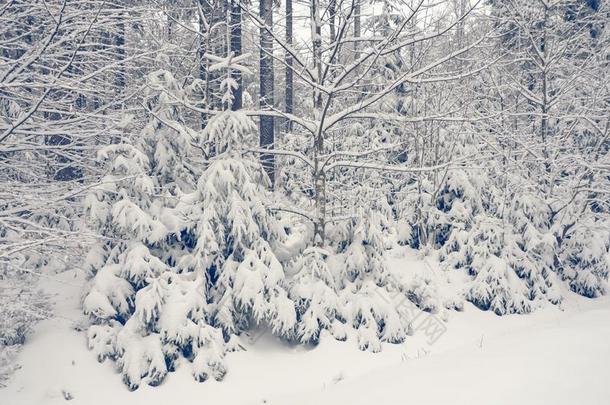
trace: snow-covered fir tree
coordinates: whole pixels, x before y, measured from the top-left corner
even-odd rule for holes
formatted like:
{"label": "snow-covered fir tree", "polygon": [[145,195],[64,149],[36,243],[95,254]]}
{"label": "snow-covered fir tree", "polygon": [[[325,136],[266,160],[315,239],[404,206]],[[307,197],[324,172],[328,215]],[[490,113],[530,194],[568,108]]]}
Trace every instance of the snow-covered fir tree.
{"label": "snow-covered fir tree", "polygon": [[[286,233],[280,221],[266,209],[268,179],[257,161],[243,158],[256,131],[253,122],[243,113],[226,109],[212,114],[203,130],[193,131],[185,125],[171,100],[183,97],[184,90],[167,71],[159,71],[151,74],[150,83],[157,105],[150,109],[151,119],[135,142],[111,145],[100,152],[100,158],[108,164],[109,174],[87,199],[92,222],[109,240],[91,251],[89,262],[92,274],[91,287],[84,300],[85,312],[91,315],[94,323],[89,330],[90,345],[100,359],[115,359],[127,385],[133,389],[145,382],[152,385],[159,384],[183,357],[192,363],[192,373],[197,380],[222,379],[226,371],[223,359],[227,350],[235,350],[238,346],[236,336],[255,325],[268,327],[279,336],[291,337],[296,326],[296,312],[287,290],[283,266],[274,254],[274,248],[283,242]],[[214,68],[228,71],[220,87],[225,93],[224,99],[229,106],[235,84],[229,72],[233,69],[246,70],[229,57],[225,60],[216,57]],[[198,149],[208,158],[204,167],[195,163]]]}

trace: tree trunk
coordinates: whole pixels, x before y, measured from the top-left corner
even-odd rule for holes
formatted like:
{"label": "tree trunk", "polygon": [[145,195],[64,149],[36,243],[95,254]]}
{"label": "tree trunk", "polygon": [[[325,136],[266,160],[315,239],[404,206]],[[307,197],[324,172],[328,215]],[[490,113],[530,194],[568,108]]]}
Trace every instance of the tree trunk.
{"label": "tree trunk", "polygon": [[359,54],[358,50],[359,46],[359,41],[357,40],[361,35],[361,9],[360,0],[355,0],[354,7],[354,36],[356,40],[354,43],[355,59],[359,59]]}
{"label": "tree trunk", "polygon": [[[241,13],[240,0],[231,0],[231,32],[230,49],[234,54],[236,56],[241,55],[242,51]],[[243,92],[242,87],[242,81],[241,72],[235,68],[231,74],[233,79],[237,82],[238,86],[233,95],[234,97],[231,109],[234,111],[238,110],[242,108],[242,96]]]}
{"label": "tree trunk", "polygon": [[318,124],[317,130],[314,136],[314,143],[313,147],[314,159],[314,180],[315,202],[314,239],[315,246],[323,246],[325,238],[326,202],[326,176],[325,171],[322,167],[323,163],[324,145],[324,132],[322,128],[322,106],[323,96],[319,88],[322,84],[322,43],[321,30],[320,7],[319,0],[311,0],[311,14],[313,53],[314,63],[318,85],[313,89],[313,95],[314,117]]}
{"label": "tree trunk", "polygon": [[[293,59],[290,53],[286,51],[285,58],[286,67],[285,78],[285,112],[291,114],[293,111]],[[293,17],[292,0],[286,0],[286,42],[290,47],[293,42]],[[292,130],[292,121],[287,119],[286,127],[286,131],[291,132]]]}
{"label": "tree trunk", "polygon": [[330,0],[329,5],[329,13],[330,35],[330,44],[334,43],[336,35],[335,17],[336,15],[336,0]]}
{"label": "tree trunk", "polygon": [[[267,31],[265,27],[260,27],[260,106],[262,110],[270,110],[274,105],[274,82],[273,59],[273,36]],[[274,145],[274,118],[270,116],[260,116],[259,129],[260,135],[259,140],[261,148],[272,149]],[[273,23],[272,0],[260,0],[259,17],[268,29],[272,29]],[[275,182],[275,167],[274,156],[271,154],[261,154],[261,162],[271,182],[272,188]]]}
{"label": "tree trunk", "polygon": [[125,57],[125,34],[126,32],[124,19],[126,14],[120,12],[119,17],[119,21],[117,25],[117,32],[114,39],[115,45],[116,47],[117,59],[120,64],[115,76],[115,82],[117,94],[122,93],[126,85],[126,76],[124,63]]}
{"label": "tree trunk", "polygon": [[[207,65],[206,58],[208,33],[207,32],[207,23],[203,18],[205,7],[205,0],[199,0],[199,5],[201,8],[202,12],[199,16],[199,31],[201,35],[199,35],[199,41],[197,53],[198,53],[199,65],[198,77],[201,83],[205,83],[205,88],[201,89],[201,96],[204,108],[209,108],[208,102],[209,98],[209,81],[207,75]],[[203,112],[200,115],[200,125],[202,129],[206,127],[207,123],[207,114]]]}

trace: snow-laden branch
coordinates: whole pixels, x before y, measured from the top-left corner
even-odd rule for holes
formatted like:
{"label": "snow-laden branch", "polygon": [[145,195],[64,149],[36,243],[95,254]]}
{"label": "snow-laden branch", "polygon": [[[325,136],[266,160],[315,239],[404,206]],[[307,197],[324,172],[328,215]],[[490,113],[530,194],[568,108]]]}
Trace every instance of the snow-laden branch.
{"label": "snow-laden branch", "polygon": [[[91,30],[106,2],[106,0],[104,0],[97,11],[97,12],[84,33],[71,55],[68,61],[52,80],[47,88],[35,104],[31,107],[29,111],[23,114],[4,131],[0,137],[0,144],[13,133],[15,129],[27,121],[37,111],[53,89],[58,80],[64,75],[73,64],[82,44],[87,36],[88,36]],[[61,19],[59,19],[57,24],[61,24]],[[65,0],[64,3],[62,10],[65,8]]]}
{"label": "snow-laden branch", "polygon": [[288,156],[295,157],[308,165],[309,167],[314,168],[314,163],[302,153],[294,151],[278,149],[254,148],[250,148],[245,151],[260,154],[266,154]]}
{"label": "snow-laden branch", "polygon": [[[328,117],[322,130],[326,131],[339,122],[353,114],[358,112],[372,105],[381,99],[395,89],[402,83],[406,81],[416,80],[417,77],[431,70],[460,55],[469,51],[481,43],[487,37],[483,36],[470,44],[441,58],[440,58],[413,72],[407,72],[401,75],[386,86],[376,94],[368,97],[353,106],[347,108]],[[459,79],[459,76],[454,79]],[[446,80],[453,80],[451,78]]]}
{"label": "snow-laden branch", "polygon": [[458,168],[454,161],[436,165],[419,167],[414,167],[368,162],[349,161],[345,160],[346,161],[337,161],[326,166],[325,172],[331,171],[337,168],[346,167],[361,169],[369,169],[379,171],[384,171],[406,173],[417,173],[433,171],[449,168]]}

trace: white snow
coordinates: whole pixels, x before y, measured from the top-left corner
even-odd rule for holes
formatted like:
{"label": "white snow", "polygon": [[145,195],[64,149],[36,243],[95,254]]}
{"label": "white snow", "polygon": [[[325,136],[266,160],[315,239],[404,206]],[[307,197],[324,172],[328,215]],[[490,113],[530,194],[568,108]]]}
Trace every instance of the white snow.
{"label": "white snow", "polygon": [[[210,381],[198,384],[192,377],[190,367],[180,367],[158,387],[143,385],[134,392],[129,392],[109,360],[99,365],[95,354],[87,349],[86,333],[73,329],[81,318],[80,301],[82,279],[75,270],[55,276],[56,283],[46,278],[47,291],[56,295],[55,317],[41,322],[16,359],[22,367],[13,375],[6,388],[0,390],[0,405],[31,405],[62,404],[70,397],[70,404],[100,405],[119,404],[181,404],[268,404],[272,405],[325,404],[486,404],[610,404],[610,298],[587,299],[568,293],[561,309],[551,304],[529,315],[512,315],[500,317],[465,304],[463,312],[449,312],[446,332],[432,347],[426,343],[426,338],[417,332],[402,345],[383,344],[381,353],[362,352],[357,349],[357,338],[342,343],[323,335],[318,347],[290,346],[268,335],[242,343],[248,350],[227,354],[228,373],[222,382]],[[411,258],[404,260],[406,272],[418,263]]]}

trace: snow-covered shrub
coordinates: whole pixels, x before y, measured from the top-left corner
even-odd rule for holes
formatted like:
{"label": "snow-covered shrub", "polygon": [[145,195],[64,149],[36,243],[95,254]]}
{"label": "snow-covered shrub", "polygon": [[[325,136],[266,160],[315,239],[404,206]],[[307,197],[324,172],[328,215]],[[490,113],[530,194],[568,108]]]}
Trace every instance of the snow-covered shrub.
{"label": "snow-covered shrub", "polygon": [[608,279],[610,272],[610,223],[606,220],[600,219],[596,220],[589,216],[570,227],[569,232],[564,238],[560,248],[560,276],[567,281],[570,288],[578,294],[591,298],[603,295],[608,292]]}
{"label": "snow-covered shrub", "polygon": [[191,252],[181,258],[177,265],[182,271],[204,270],[210,295],[214,300],[215,321],[228,334],[243,331],[252,320],[256,323],[270,323],[274,330],[285,333],[294,326],[294,309],[290,315],[291,304],[287,299],[287,293],[284,287],[283,267],[275,256],[268,240],[276,240],[282,237],[283,228],[277,226],[263,205],[262,199],[265,192],[261,184],[262,173],[246,163],[229,156],[220,155],[203,174],[194,193],[183,196],[180,208],[188,225],[186,229],[197,241]]}
{"label": "snow-covered shrub", "polygon": [[521,313],[531,311],[534,300],[547,299],[555,303],[560,299],[553,275],[543,262],[538,261],[536,254],[539,244],[533,244],[529,250],[524,242],[523,235],[509,223],[488,215],[481,214],[475,217],[470,228],[452,235],[442,251],[441,258],[448,264],[455,268],[465,268],[474,279],[466,295],[467,299],[483,309],[489,309],[500,315],[511,313]]}
{"label": "snow-covered shrub", "polygon": [[301,256],[292,264],[292,271],[295,275],[291,281],[290,297],[296,305],[297,320],[298,324],[297,331],[297,337],[302,342],[316,343],[319,339],[322,330],[329,330],[338,339],[345,338],[345,332],[337,319],[338,309],[340,304],[337,292],[338,281],[327,264],[329,252],[321,248],[312,247],[305,250]]}
{"label": "snow-covered shrub", "polygon": [[[0,388],[5,387],[10,377],[19,367],[17,360],[17,355],[23,344],[27,342],[28,337],[36,323],[53,315],[48,295],[38,288],[38,278],[29,272],[17,271],[10,265],[0,265]],[[15,255],[22,257],[15,258],[12,263],[22,263],[23,256]]]}
{"label": "snow-covered shrub", "polygon": [[331,228],[336,236],[343,235],[339,244],[339,249],[346,239],[347,244],[340,254],[332,254],[329,249],[314,247],[308,248],[293,262],[290,296],[297,306],[298,337],[302,342],[317,343],[323,330],[328,330],[333,337],[340,340],[346,339],[350,330],[354,330],[358,345],[363,350],[380,351],[382,341],[394,343],[401,342],[406,337],[406,328],[404,322],[397,310],[388,299],[388,292],[397,293],[398,286],[388,282],[388,275],[384,255],[389,228],[388,218],[381,210],[365,209],[353,226]]}
{"label": "snow-covered shrub", "polygon": [[237,146],[244,147],[256,128],[250,119],[239,112],[225,111],[211,119],[202,135],[208,143],[216,144],[218,155],[205,170],[192,193],[183,195],[178,208],[183,218],[185,231],[197,241],[189,254],[185,254],[176,264],[181,271],[204,271],[209,295],[213,301],[214,323],[222,328],[226,335],[241,332],[253,322],[257,324],[267,324],[279,335],[291,334],[295,321],[294,306],[288,298],[285,287],[283,266],[275,256],[272,245],[285,239],[284,229],[274,216],[267,211],[262,202],[269,197],[266,188],[267,180],[259,165],[239,157]]}
{"label": "snow-covered shrub", "polygon": [[36,288],[36,281],[34,277],[29,274],[18,274],[12,272],[4,275],[0,274],[0,347],[4,347],[24,344],[27,337],[35,323],[48,317],[51,312],[49,301],[49,297],[40,290]]}
{"label": "snow-covered shrub", "polygon": [[531,311],[531,305],[528,295],[528,290],[524,280],[518,277],[511,262],[512,257],[507,257],[502,251],[500,256],[493,254],[476,256],[469,267],[471,272],[474,276],[473,282],[467,293],[466,298],[480,308],[486,310],[490,310],[499,315],[514,313],[525,313]]}
{"label": "snow-covered shrub", "polygon": [[[92,248],[87,259],[87,267],[91,275],[90,288],[83,300],[83,307],[94,323],[88,331],[89,346],[101,362],[107,358],[115,361],[127,386],[133,390],[143,383],[158,385],[182,357],[190,362],[195,380],[222,379],[227,372],[224,362],[225,353],[237,347],[231,339],[254,324],[265,325],[281,337],[293,337],[296,323],[296,312],[287,290],[283,266],[274,254],[274,248],[285,239],[285,228],[262,204],[268,197],[266,176],[256,160],[242,157],[241,152],[256,136],[256,127],[247,115],[233,111],[220,111],[209,119],[203,131],[193,131],[186,126],[168,94],[178,97],[183,91],[169,73],[160,70],[150,76],[151,100],[157,103],[150,121],[133,143],[110,145],[101,150],[99,158],[108,168],[108,175],[85,199],[92,226],[105,236],[103,242]],[[205,166],[198,164],[195,150],[201,151],[209,160]]]}
{"label": "snow-covered shrub", "polygon": [[363,350],[380,351],[382,341],[396,343],[403,341],[406,336],[405,320],[387,299],[388,293],[402,294],[401,287],[390,280],[385,257],[386,250],[391,244],[387,242],[395,237],[392,233],[392,213],[385,204],[377,203],[370,208],[363,211],[356,223],[351,241],[341,256],[343,260],[340,276],[340,304],[339,317],[356,330],[359,347]]}
{"label": "snow-covered shrub", "polygon": [[45,296],[38,291],[21,291],[14,295],[3,296],[0,300],[0,346],[4,346],[19,345],[24,343],[34,324],[41,320],[46,319],[49,315],[49,307]]}
{"label": "snow-covered shrub", "polygon": [[20,346],[18,345],[6,346],[0,345],[0,388],[5,388],[11,375],[20,368],[16,361],[17,356]]}
{"label": "snow-covered shrub", "polygon": [[384,285],[386,281],[386,266],[384,260],[384,252],[386,249],[386,244],[387,236],[385,231],[389,228],[388,217],[378,210],[368,209],[361,214],[354,228],[353,235],[344,253],[344,260],[343,273],[340,278],[341,286],[345,283],[354,282],[361,283],[366,279],[371,279],[376,283],[380,285]]}
{"label": "snow-covered shrub", "polygon": [[[101,362],[106,358],[116,360],[125,382],[133,390],[143,381],[152,385],[159,384],[167,372],[166,360],[171,361],[173,342],[168,339],[162,342],[159,323],[168,288],[177,288],[181,284],[171,265],[173,258],[165,253],[177,251],[174,246],[177,242],[171,227],[176,222],[175,218],[168,219],[171,206],[165,206],[163,200],[155,198],[155,192],[163,193],[165,184],[159,182],[159,177],[153,176],[149,156],[135,147],[127,144],[109,145],[99,157],[108,159],[110,171],[102,185],[92,191],[86,200],[92,223],[108,239],[91,250],[86,262],[92,277],[89,290],[83,300],[84,312],[90,315],[94,323],[88,331],[89,345]],[[167,220],[167,226],[161,219]]]}
{"label": "snow-covered shrub", "polygon": [[[340,294],[340,305],[339,318],[355,329],[359,348],[365,350],[376,352],[381,350],[381,342],[400,343],[406,338],[409,319],[406,319],[405,314],[400,314],[398,308],[392,301],[387,299],[388,291],[370,279],[358,286],[352,284],[343,289]],[[396,286],[388,286],[388,288],[396,288]],[[391,290],[394,294],[399,291]]]}
{"label": "snow-covered shrub", "polygon": [[[134,143],[113,144],[101,149],[98,159],[109,168],[107,174],[87,197],[85,202],[91,225],[105,237],[89,252],[86,265],[91,275],[90,287],[83,300],[83,307],[94,323],[88,331],[89,345],[101,362],[107,358],[115,360],[126,384],[133,390],[144,382],[153,385],[159,384],[180,355],[194,362],[194,374],[200,381],[210,376],[221,379],[225,372],[222,362],[225,341],[220,330],[210,325],[212,314],[207,304],[205,271],[180,273],[175,264],[194,247],[191,237],[182,226],[183,222],[176,207],[184,190],[193,190],[198,171],[192,169],[193,145],[193,132],[180,124],[180,118],[161,89],[167,88],[172,92],[180,92],[179,86],[167,72],[154,72],[150,77],[151,88],[157,92],[151,99],[156,100],[155,113]],[[200,360],[210,356],[211,349],[216,359]]]}

